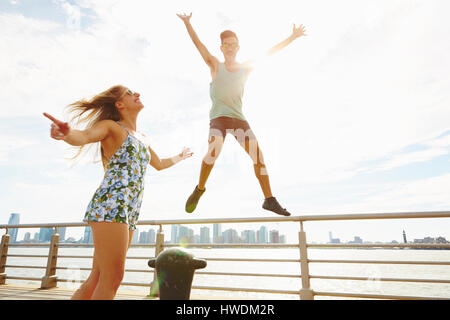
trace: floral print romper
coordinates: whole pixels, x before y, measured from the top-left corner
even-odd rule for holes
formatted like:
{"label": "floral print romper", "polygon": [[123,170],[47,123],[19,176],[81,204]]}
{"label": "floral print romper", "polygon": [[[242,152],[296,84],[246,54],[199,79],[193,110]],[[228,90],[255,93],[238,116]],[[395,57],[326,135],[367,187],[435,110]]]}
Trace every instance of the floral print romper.
{"label": "floral print romper", "polygon": [[147,166],[150,160],[150,154],[146,145],[130,133],[128,129],[119,122],[118,123],[127,131],[128,135],[126,139],[113,156],[109,159],[103,181],[96,191],[89,204],[83,221],[87,222],[90,221],[99,222],[103,221],[124,223],[128,223],[130,230],[135,230],[143,197],[144,185],[144,177]]}

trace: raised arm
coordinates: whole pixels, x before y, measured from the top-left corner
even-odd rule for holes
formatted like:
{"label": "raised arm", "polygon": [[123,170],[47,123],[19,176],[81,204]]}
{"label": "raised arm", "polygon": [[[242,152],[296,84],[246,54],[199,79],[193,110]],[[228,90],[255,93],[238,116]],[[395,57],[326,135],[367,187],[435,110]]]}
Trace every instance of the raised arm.
{"label": "raised arm", "polygon": [[150,148],[152,147],[148,147],[149,150],[151,155],[150,164],[153,167],[158,171],[166,169],[187,158],[191,157],[193,154],[190,150],[189,148],[183,148],[182,152],[179,154],[175,156],[170,158],[160,159],[156,153]]}
{"label": "raised arm", "polygon": [[211,69],[212,70],[216,68],[218,64],[218,59],[212,55],[211,54],[206,47],[200,40],[193,28],[190,22],[190,18],[192,17],[192,13],[191,12],[189,16],[185,14],[181,15],[182,14],[177,14],[177,15],[184,23],[190,37],[196,47],[201,55],[203,59],[206,63]]}
{"label": "raised arm", "polygon": [[293,27],[293,31],[291,35],[287,38],[281,42],[276,45],[266,52],[268,54],[266,55],[271,55],[279,51],[287,46],[295,40],[301,37],[302,36],[306,36],[305,31],[305,27],[301,24],[297,29],[294,23]]}
{"label": "raised arm", "polygon": [[108,136],[111,131],[111,120],[104,120],[97,123],[90,128],[83,130],[77,130],[71,129],[68,123],[61,121],[46,113],[42,114],[52,121],[51,130],[51,137],[57,140],[62,140],[69,144],[73,146],[80,146],[91,143],[98,142],[104,139]]}

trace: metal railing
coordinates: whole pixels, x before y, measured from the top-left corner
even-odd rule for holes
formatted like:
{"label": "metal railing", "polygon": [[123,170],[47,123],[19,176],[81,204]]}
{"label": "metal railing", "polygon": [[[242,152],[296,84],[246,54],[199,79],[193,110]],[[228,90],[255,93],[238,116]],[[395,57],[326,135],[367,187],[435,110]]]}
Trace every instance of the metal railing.
{"label": "metal railing", "polygon": [[[150,257],[138,257],[128,256],[127,259],[140,259],[147,260],[156,256],[165,248],[179,245],[165,243],[162,226],[173,225],[181,225],[229,223],[261,223],[282,222],[299,224],[298,243],[286,244],[210,244],[187,244],[187,247],[198,248],[298,248],[300,259],[267,259],[245,258],[203,258],[208,261],[227,262],[252,262],[269,263],[273,262],[292,263],[298,263],[300,268],[300,274],[279,274],[197,271],[196,274],[206,275],[290,278],[299,280],[299,290],[262,289],[237,287],[199,286],[194,285],[191,289],[280,294],[291,294],[298,295],[300,299],[311,300],[316,296],[379,299],[401,299],[406,300],[421,299],[450,299],[450,297],[441,298],[399,295],[390,295],[363,293],[335,292],[314,291],[311,287],[311,279],[338,280],[349,280],[366,281],[368,277],[352,276],[310,275],[309,265],[313,263],[320,264],[328,263],[339,264],[376,264],[399,265],[429,265],[450,266],[450,261],[396,261],[308,259],[308,248],[442,248],[450,248],[450,244],[418,244],[414,243],[392,244],[317,244],[307,243],[306,235],[303,222],[349,220],[390,219],[450,218],[450,211],[437,211],[435,212],[417,212],[362,214],[318,215],[265,218],[204,219],[176,220],[154,220],[140,221],[138,225],[159,226],[155,244],[140,245],[131,245],[131,247],[143,247],[154,248],[154,255]],[[64,279],[56,277],[56,270],[69,268],[57,266],[58,258],[75,259],[92,259],[92,256],[69,255],[58,255],[58,248],[75,247],[93,247],[91,245],[59,243],[58,227],[86,227],[87,223],[55,223],[53,224],[36,224],[0,225],[0,229],[5,229],[6,233],[2,237],[0,249],[0,285],[5,283],[7,279],[41,281],[41,288],[48,288],[55,287],[58,282],[83,282],[82,279]],[[8,230],[13,228],[55,228],[50,244],[10,244]],[[5,268],[16,268],[45,269],[45,274],[43,278],[29,277],[8,276]],[[30,255],[8,254],[8,247],[49,247],[49,255]],[[47,258],[47,266],[7,265],[7,257],[36,258]],[[425,279],[387,278],[379,277],[377,281],[388,282],[443,284],[450,284],[450,279]],[[123,282],[122,285],[152,287],[156,274],[152,283]],[[152,269],[126,269],[125,272],[155,273]],[[89,271],[91,268],[77,268],[78,270]]]}

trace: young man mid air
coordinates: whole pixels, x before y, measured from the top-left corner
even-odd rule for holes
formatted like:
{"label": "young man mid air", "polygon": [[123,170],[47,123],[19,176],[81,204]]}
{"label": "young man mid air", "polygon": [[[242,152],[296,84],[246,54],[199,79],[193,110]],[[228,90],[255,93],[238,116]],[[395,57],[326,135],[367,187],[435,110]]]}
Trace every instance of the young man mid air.
{"label": "young man mid air", "polygon": [[[208,152],[203,159],[198,184],[188,199],[185,208],[188,213],[192,213],[195,209],[200,198],[206,190],[205,185],[212,169],[221,151],[227,133],[231,133],[252,159],[254,166],[254,171],[263,192],[265,199],[262,207],[279,215],[290,216],[289,212],[280,206],[277,200],[272,194],[268,175],[261,151],[256,138],[242,112],[242,99],[246,81],[252,69],[251,62],[239,63],[235,59],[240,47],[238,38],[234,32],[227,30],[221,33],[221,45],[220,49],[224,57],[224,62],[220,62],[216,57],[212,56],[206,47],[199,39],[190,22],[191,15],[177,14],[184,23],[191,39],[210,69],[212,80],[210,87],[210,95],[213,103],[210,113],[210,124]],[[269,50],[268,55],[274,54],[285,47],[298,38],[305,35],[305,28],[301,24],[297,29],[294,24],[292,35]]]}

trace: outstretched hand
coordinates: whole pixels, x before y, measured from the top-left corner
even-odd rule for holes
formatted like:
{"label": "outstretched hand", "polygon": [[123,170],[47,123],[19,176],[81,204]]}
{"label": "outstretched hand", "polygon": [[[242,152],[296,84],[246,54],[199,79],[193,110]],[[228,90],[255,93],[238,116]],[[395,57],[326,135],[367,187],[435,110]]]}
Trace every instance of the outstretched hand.
{"label": "outstretched hand", "polygon": [[306,36],[305,32],[306,30],[302,23],[297,29],[294,23],[293,28],[292,36],[296,39],[302,36]]}
{"label": "outstretched hand", "polygon": [[179,155],[182,161],[183,160],[184,160],[192,156],[193,154],[189,148],[184,147],[182,151]]}
{"label": "outstretched hand", "polygon": [[189,16],[184,13],[185,14],[177,14],[177,15],[182,21],[186,23],[190,21],[190,19],[192,16],[192,11]]}
{"label": "outstretched hand", "polygon": [[69,124],[66,122],[61,121],[48,114],[44,112],[43,115],[52,121],[50,135],[53,138],[57,140],[62,140],[69,134],[70,128]]}

